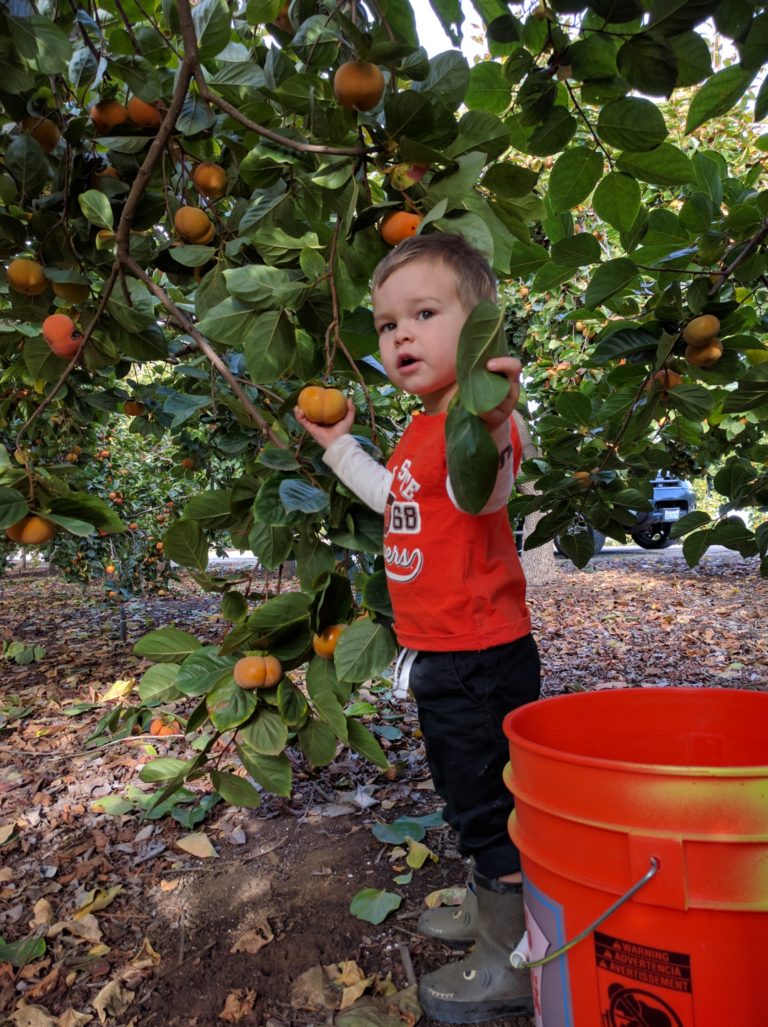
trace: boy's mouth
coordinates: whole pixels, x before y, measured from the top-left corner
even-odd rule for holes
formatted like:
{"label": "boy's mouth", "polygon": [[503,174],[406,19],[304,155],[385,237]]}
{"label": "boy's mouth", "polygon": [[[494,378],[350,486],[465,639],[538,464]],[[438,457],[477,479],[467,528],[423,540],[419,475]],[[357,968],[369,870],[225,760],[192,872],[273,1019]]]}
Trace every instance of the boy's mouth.
{"label": "boy's mouth", "polygon": [[411,366],[418,362],[417,358],[409,354],[401,354],[398,359],[397,367],[400,369]]}

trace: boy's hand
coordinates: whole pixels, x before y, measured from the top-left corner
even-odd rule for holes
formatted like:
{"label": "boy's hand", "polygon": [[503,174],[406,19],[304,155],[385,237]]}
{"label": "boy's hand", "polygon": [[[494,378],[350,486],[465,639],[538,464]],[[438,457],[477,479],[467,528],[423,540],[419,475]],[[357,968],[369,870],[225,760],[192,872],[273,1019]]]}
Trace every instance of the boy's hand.
{"label": "boy's hand", "polygon": [[347,412],[341,420],[332,426],[321,425],[308,419],[297,405],[294,409],[294,415],[299,423],[312,437],[321,446],[326,449],[338,438],[350,432],[355,419],[355,408],[351,399],[347,399]]}
{"label": "boy's hand", "polygon": [[497,427],[507,420],[517,404],[520,390],[521,363],[518,359],[510,357],[501,357],[490,359],[486,365],[488,371],[504,375],[509,381],[509,390],[507,396],[498,406],[487,412],[480,415],[489,431]]}

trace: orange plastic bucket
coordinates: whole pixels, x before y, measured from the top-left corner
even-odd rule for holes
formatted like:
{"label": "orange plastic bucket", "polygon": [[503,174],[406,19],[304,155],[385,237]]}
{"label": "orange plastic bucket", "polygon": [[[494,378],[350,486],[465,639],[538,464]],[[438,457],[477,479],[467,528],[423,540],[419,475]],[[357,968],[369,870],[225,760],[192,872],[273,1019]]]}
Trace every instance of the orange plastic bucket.
{"label": "orange plastic bucket", "polygon": [[[768,1023],[768,694],[726,689],[654,688],[582,693],[543,700],[511,712],[503,722],[511,753],[504,779],[516,798],[508,832],[522,854],[528,949],[533,984],[537,1027],[765,1027]],[[583,931],[586,936],[562,955],[555,953]],[[619,906],[595,928],[594,923],[615,903]]]}

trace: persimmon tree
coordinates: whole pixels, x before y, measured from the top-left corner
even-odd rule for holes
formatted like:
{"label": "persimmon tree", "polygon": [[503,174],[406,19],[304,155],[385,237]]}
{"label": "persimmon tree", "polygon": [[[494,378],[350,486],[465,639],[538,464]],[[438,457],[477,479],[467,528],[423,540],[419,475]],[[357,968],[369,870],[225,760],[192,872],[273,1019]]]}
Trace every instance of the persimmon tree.
{"label": "persimmon tree", "polygon": [[[132,430],[149,448],[171,442],[190,475],[186,501],[162,537],[164,553],[222,596],[222,611],[233,627],[217,648],[171,628],[151,633],[136,648],[155,663],[140,683],[147,704],[189,699],[194,707],[185,727],[202,735],[194,760],[160,760],[145,771],[166,798],[185,780],[211,771],[215,788],[228,800],[256,804],[257,792],[235,770],[238,760],[262,786],[285,794],[292,778],[286,750],[296,743],[315,766],[329,762],[341,741],[383,766],[386,757],[372,734],[348,710],[353,689],[386,669],[395,652],[381,550],[381,521],[335,481],[291,413],[306,384],[341,386],[358,407],[357,435],[375,452],[386,456],[409,411],[382,377],[368,301],[369,275],[394,238],[383,222],[402,231],[459,231],[488,256],[507,296],[506,337],[524,359],[532,423],[543,456],[525,464],[532,490],[514,504],[518,512],[543,512],[531,544],[547,541],[581,515],[617,539],[645,503],[649,471],[719,465],[716,484],[731,510],[768,504],[768,366],[762,362],[768,210],[758,132],[752,151],[720,147],[719,124],[735,108],[758,123],[768,110],[761,70],[768,59],[768,14],[763,4],[707,0],[555,0],[534,5],[475,0],[488,40],[488,59],[471,64],[460,50],[462,14],[456,0],[431,2],[454,47],[431,57],[418,40],[413,6],[404,0],[252,0],[231,6],[223,0],[105,0],[101,3],[0,8],[3,59],[0,248],[6,269],[0,340],[0,526],[11,527],[33,512],[75,538],[123,536],[131,526],[76,470],[61,474],[59,450],[78,445],[84,427],[132,404]],[[207,573],[207,553],[212,537],[253,552],[268,570],[295,559],[299,588],[273,596]],[[726,513],[717,520],[696,512],[677,525],[692,563],[715,541],[767,561],[768,533]],[[701,314],[717,318],[723,353],[706,367],[690,361],[682,331]],[[235,662],[248,654],[274,656],[288,674],[273,688],[243,690],[232,675]],[[449,438],[449,452],[468,503],[478,496],[470,431]],[[479,313],[466,342],[475,356],[499,341],[500,313]],[[313,635],[346,623],[330,660],[313,652]],[[552,333],[531,330],[534,307],[552,311]],[[573,535],[569,555],[580,566],[589,558],[589,541]],[[568,335],[575,359],[552,361]],[[573,374],[546,374],[567,363]]]}

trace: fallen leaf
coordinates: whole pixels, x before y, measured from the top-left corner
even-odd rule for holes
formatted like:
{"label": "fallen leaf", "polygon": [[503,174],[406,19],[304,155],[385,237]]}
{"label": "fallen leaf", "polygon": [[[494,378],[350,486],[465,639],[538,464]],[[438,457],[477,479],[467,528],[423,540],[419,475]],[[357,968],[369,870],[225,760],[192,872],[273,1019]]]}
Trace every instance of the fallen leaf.
{"label": "fallen leaf", "polygon": [[176,841],[176,845],[183,850],[199,858],[207,858],[218,857],[218,853],[213,846],[206,834],[202,832],[190,834]]}
{"label": "fallen leaf", "polygon": [[336,964],[325,965],[323,969],[333,985],[341,989],[342,994],[339,1003],[339,1009],[343,1010],[352,1006],[363,993],[372,981],[372,977],[366,975],[353,959]]}
{"label": "fallen leaf", "polygon": [[119,679],[113,682],[102,696],[98,697],[97,702],[101,704],[111,701],[124,698],[130,694],[136,683],[135,678],[129,678],[125,679]]}
{"label": "fallen leaf", "polygon": [[135,993],[123,988],[118,980],[113,980],[103,987],[91,1004],[96,1011],[103,1025],[110,1016],[118,1018],[126,1011],[135,997]]}
{"label": "fallen leaf", "polygon": [[407,865],[415,869],[421,868],[428,859],[437,863],[438,857],[422,842],[416,842],[409,838],[406,839],[408,846],[408,854],[406,858]]}
{"label": "fallen leaf", "polygon": [[89,1014],[78,1012],[77,1010],[70,1008],[58,1018],[58,1027],[82,1027],[93,1020],[93,1016]]}
{"label": "fallen leaf", "polygon": [[86,895],[86,901],[75,911],[73,915],[75,919],[81,919],[90,913],[98,911],[107,907],[113,902],[116,897],[122,893],[124,889],[122,885],[117,885],[108,890],[100,889],[95,889]]}
{"label": "fallen leaf", "polygon": [[131,960],[130,965],[138,969],[149,969],[157,966],[161,963],[162,957],[152,946],[146,937],[142,941],[141,948]]}
{"label": "fallen leaf", "polygon": [[462,887],[451,887],[436,890],[431,892],[425,897],[424,902],[427,908],[432,909],[442,906],[456,906],[461,904],[464,900],[466,893],[466,888]]}
{"label": "fallen leaf", "polygon": [[256,990],[237,989],[227,995],[223,1009],[218,1013],[218,1018],[231,1023],[236,1023],[252,1013],[257,995]]}
{"label": "fallen leaf", "polygon": [[8,1021],[12,1022],[16,1027],[57,1027],[57,1022],[44,1007],[37,1005],[29,1005],[22,999],[14,1012],[10,1013],[7,1017]]}
{"label": "fallen leaf", "polygon": [[0,846],[10,839],[16,828],[15,823],[0,824]]}
{"label": "fallen leaf", "polygon": [[316,965],[303,972],[293,983],[290,994],[290,1003],[292,1008],[297,1009],[323,1010],[338,1009],[339,993],[333,989],[321,965]]}
{"label": "fallen leaf", "polygon": [[230,953],[256,953],[274,939],[274,934],[268,921],[265,918],[257,922],[255,926],[247,930],[239,936],[230,949]]}
{"label": "fallen leaf", "polygon": [[180,879],[176,878],[177,879],[165,880],[160,880],[160,887],[161,891],[166,892],[171,892],[175,890],[180,883]]}
{"label": "fallen leaf", "polygon": [[35,904],[33,908],[33,919],[29,926],[33,927],[51,923],[54,919],[54,915],[52,907],[49,901],[44,898],[40,898]]}

